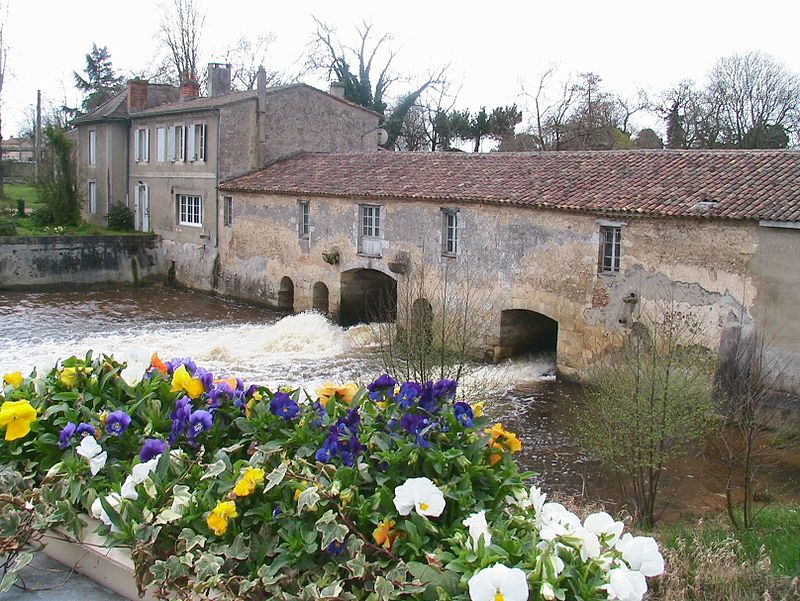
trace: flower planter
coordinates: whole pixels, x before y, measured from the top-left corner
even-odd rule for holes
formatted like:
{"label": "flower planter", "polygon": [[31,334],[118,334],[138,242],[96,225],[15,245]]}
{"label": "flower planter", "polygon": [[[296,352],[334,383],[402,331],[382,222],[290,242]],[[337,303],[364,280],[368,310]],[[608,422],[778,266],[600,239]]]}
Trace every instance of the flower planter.
{"label": "flower planter", "polygon": [[53,531],[51,535],[45,537],[42,542],[46,545],[43,551],[46,555],[70,567],[128,599],[135,600],[155,601],[156,597],[147,592],[144,597],[139,598],[134,579],[134,567],[128,550],[121,548],[108,548],[102,538],[94,532],[101,523],[88,516],[81,516],[88,523],[80,541],[69,542],[72,536],[60,530]]}

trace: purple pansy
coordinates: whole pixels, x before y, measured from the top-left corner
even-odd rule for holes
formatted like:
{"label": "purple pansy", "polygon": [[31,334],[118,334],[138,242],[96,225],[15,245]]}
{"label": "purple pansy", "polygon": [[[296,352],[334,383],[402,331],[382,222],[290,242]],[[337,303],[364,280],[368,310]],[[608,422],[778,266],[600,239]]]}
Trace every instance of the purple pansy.
{"label": "purple pansy", "polygon": [[86,423],[80,423],[77,427],[75,431],[75,435],[79,437],[83,437],[85,435],[89,435],[94,436],[96,431],[94,427],[90,424]]}
{"label": "purple pansy", "polygon": [[108,415],[106,422],[106,432],[115,436],[120,436],[129,428],[131,421],[131,417],[124,410],[118,410]]}
{"label": "purple pansy", "polygon": [[71,438],[75,433],[77,426],[73,422],[68,422],[66,426],[59,432],[59,446],[62,450],[70,447],[71,443]]}
{"label": "purple pansy", "polygon": [[279,416],[288,421],[294,418],[299,412],[299,406],[287,393],[277,392],[274,396],[270,403],[270,411],[275,415]]}
{"label": "purple pansy", "polygon": [[139,457],[142,462],[147,462],[164,452],[168,446],[165,441],[158,439],[146,439],[140,451]]}
{"label": "purple pansy", "polygon": [[169,441],[172,445],[179,436],[186,432],[189,424],[189,418],[193,409],[191,400],[189,396],[184,396],[176,400],[175,410],[171,413],[172,425]]}
{"label": "purple pansy", "polygon": [[454,413],[456,418],[463,426],[468,428],[473,426],[474,413],[471,406],[465,402],[459,401],[454,404]]}
{"label": "purple pansy", "polygon": [[191,438],[195,439],[202,433],[211,429],[213,422],[213,416],[209,411],[203,410],[198,410],[193,412],[189,418],[189,433]]}
{"label": "purple pansy", "polygon": [[333,556],[340,556],[345,549],[347,545],[346,541],[344,542],[340,542],[335,540],[326,547],[326,552]]}
{"label": "purple pansy", "polygon": [[395,397],[396,401],[402,409],[409,409],[414,403],[422,394],[423,390],[423,386],[416,382],[410,381],[402,384],[398,393]]}

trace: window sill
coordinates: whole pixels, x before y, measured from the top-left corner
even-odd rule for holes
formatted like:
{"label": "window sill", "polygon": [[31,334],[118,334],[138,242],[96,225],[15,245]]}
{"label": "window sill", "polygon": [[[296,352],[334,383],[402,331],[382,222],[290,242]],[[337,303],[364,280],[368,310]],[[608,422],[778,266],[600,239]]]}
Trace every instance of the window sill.
{"label": "window sill", "polygon": [[606,272],[598,272],[598,277],[609,277],[613,278],[619,276],[621,272],[617,271],[610,271]]}
{"label": "window sill", "polygon": [[459,258],[457,253],[452,253],[442,252],[441,256],[444,258],[451,259],[455,259]]}
{"label": "window sill", "polygon": [[186,227],[198,229],[202,229],[203,225],[201,224],[180,223],[178,223],[178,227]]}
{"label": "window sill", "polygon": [[357,256],[367,258],[382,258],[382,254],[370,254],[363,252],[359,251],[358,253],[357,251]]}

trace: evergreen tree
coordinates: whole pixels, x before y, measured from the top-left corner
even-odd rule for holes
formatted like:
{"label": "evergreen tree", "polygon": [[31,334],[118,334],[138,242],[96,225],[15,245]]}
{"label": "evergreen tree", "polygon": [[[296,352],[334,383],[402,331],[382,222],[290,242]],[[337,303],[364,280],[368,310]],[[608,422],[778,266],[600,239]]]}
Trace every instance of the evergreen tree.
{"label": "evergreen tree", "polygon": [[84,111],[89,112],[99,107],[121,89],[123,78],[115,74],[111,61],[111,56],[106,46],[99,48],[94,42],[92,51],[86,55],[86,66],[84,70],[86,78],[82,77],[79,73],[73,72],[76,87],[85,94],[82,106]]}
{"label": "evergreen tree", "polygon": [[682,124],[682,119],[679,113],[679,104],[676,100],[672,105],[666,118],[667,126],[667,148],[685,148],[686,144],[686,134]]}

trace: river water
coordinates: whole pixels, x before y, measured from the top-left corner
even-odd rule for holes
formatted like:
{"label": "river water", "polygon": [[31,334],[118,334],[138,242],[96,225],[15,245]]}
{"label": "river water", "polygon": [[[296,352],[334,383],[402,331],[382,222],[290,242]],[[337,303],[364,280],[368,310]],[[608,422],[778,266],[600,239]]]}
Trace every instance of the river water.
{"label": "river water", "polygon": [[[382,372],[377,351],[369,326],[339,327],[315,312],[286,316],[266,309],[186,290],[155,286],[149,287],[75,291],[21,292],[0,292],[0,374],[19,369],[27,374],[35,368],[48,372],[60,359],[92,349],[129,362],[125,378],[138,379],[156,350],[163,359],[189,355],[200,365],[220,374],[240,376],[249,382],[275,387],[280,384],[302,385],[311,392],[324,381],[367,383]],[[552,356],[532,356],[497,366],[486,366],[479,379],[497,384],[485,396],[487,414],[518,434],[524,445],[518,460],[524,469],[539,472],[535,480],[546,490],[590,502],[600,501],[613,510],[623,504],[614,478],[595,461],[581,453],[570,438],[574,408],[582,402],[582,388],[574,384],[538,379],[554,368]],[[695,449],[673,472],[665,474],[665,499],[672,502],[671,516],[706,514],[721,509],[719,476],[703,457],[703,449]],[[800,494],[800,462],[792,452],[793,460],[770,474],[773,489],[789,487],[793,498]]]}

